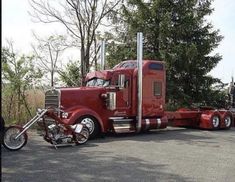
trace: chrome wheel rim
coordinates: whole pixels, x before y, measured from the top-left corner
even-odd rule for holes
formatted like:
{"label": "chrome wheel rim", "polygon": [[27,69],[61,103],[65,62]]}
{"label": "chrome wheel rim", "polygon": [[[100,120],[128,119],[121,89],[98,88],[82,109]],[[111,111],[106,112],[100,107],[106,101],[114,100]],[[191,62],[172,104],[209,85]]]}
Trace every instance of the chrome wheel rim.
{"label": "chrome wheel rim", "polygon": [[219,126],[219,122],[220,120],[218,116],[213,116],[212,121],[213,127],[216,128]]}
{"label": "chrome wheel rim", "polygon": [[10,149],[15,150],[19,148],[24,144],[25,140],[24,134],[23,134],[17,139],[14,138],[20,133],[20,129],[16,128],[12,128],[10,129],[9,129],[5,132],[4,137],[4,144]]}
{"label": "chrome wheel rim", "polygon": [[86,118],[82,119],[81,123],[85,125],[86,125],[86,126],[89,130],[90,133],[93,133],[94,129],[94,121],[90,118]]}
{"label": "chrome wheel rim", "polygon": [[226,127],[230,127],[232,120],[231,122],[231,117],[230,116],[226,116],[224,120],[225,124]]}

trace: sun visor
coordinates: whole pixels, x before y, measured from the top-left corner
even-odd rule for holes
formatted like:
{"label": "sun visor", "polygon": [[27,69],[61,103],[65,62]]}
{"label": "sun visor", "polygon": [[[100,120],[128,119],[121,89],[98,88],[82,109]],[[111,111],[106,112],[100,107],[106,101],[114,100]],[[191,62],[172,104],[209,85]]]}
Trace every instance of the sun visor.
{"label": "sun visor", "polygon": [[102,70],[104,71],[96,71],[88,73],[85,79],[85,81],[87,81],[93,78],[100,78],[106,80],[107,80],[111,79],[112,75],[112,71],[106,70]]}

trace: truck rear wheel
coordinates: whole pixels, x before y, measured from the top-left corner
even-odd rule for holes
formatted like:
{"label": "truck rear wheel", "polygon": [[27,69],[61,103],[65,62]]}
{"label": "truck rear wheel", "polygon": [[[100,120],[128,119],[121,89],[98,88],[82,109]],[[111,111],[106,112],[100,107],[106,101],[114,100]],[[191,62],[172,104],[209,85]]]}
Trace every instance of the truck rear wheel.
{"label": "truck rear wheel", "polygon": [[87,125],[85,126],[89,129],[90,135],[90,137],[88,138],[92,139],[96,137],[99,133],[100,132],[100,128],[98,123],[96,119],[94,117],[87,115],[85,116],[81,116],[83,117],[79,118],[78,123],[83,123],[81,124]]}
{"label": "truck rear wheel", "polygon": [[227,114],[224,118],[224,121],[226,129],[230,129],[232,125],[232,116],[228,115]]}
{"label": "truck rear wheel", "polygon": [[219,129],[220,123],[220,117],[218,115],[214,115],[214,117],[213,115],[211,119],[213,130],[215,130]]}

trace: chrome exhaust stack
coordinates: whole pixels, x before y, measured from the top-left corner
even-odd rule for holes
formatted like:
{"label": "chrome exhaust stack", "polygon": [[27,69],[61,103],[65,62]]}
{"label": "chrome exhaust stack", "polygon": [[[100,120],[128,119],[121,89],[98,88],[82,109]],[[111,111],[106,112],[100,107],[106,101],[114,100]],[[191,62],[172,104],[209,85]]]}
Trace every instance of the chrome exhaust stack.
{"label": "chrome exhaust stack", "polygon": [[137,127],[137,132],[140,132],[141,128],[142,116],[142,70],[143,48],[143,34],[142,32],[138,32],[137,35],[137,58],[138,64],[137,62],[138,74],[138,84],[137,88],[138,96],[138,103],[137,118],[137,122],[136,129]]}
{"label": "chrome exhaust stack", "polygon": [[101,70],[104,70],[105,68],[105,40],[102,40],[101,43],[101,57],[100,55],[101,59]]}

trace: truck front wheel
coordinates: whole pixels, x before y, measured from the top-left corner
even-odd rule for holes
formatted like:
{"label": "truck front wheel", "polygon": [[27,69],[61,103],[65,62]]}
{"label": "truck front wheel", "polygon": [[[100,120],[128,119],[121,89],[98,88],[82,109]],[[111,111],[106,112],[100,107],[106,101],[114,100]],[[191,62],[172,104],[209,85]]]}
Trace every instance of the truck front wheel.
{"label": "truck front wheel", "polygon": [[88,116],[81,116],[83,117],[79,118],[78,123],[80,123],[85,124],[87,128],[88,128],[90,133],[90,137],[88,138],[92,138],[91,139],[96,137],[100,131],[100,129],[99,125],[97,121],[94,117],[90,116],[86,115]]}

